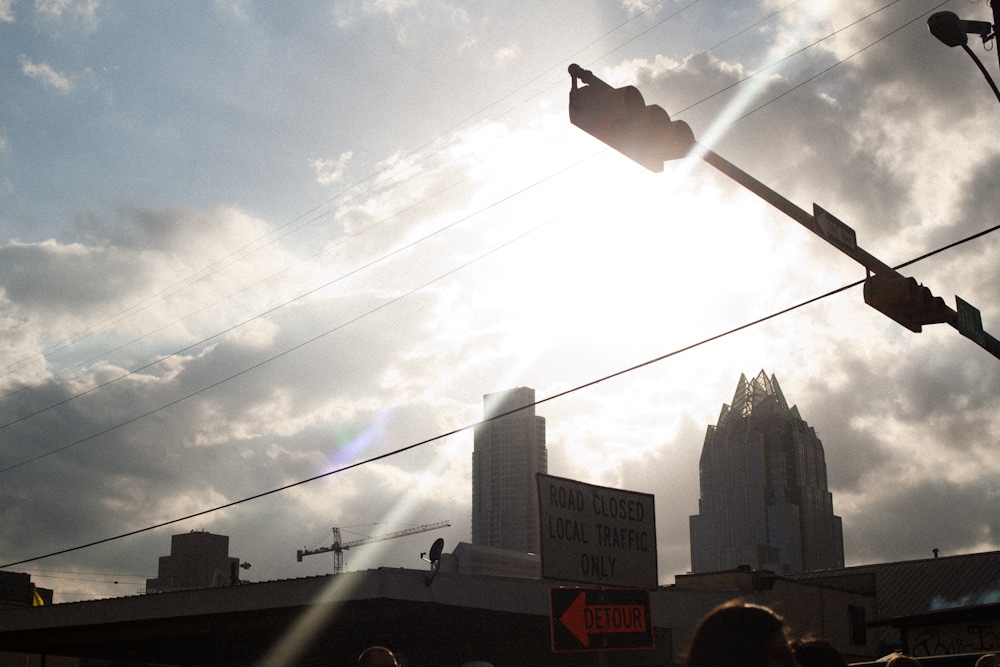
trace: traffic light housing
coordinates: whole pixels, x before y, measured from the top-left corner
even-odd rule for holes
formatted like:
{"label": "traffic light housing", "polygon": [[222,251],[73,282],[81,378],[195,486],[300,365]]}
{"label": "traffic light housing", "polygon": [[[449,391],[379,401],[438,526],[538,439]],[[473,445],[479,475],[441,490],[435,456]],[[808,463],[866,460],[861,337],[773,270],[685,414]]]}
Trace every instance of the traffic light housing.
{"label": "traffic light housing", "polygon": [[[692,129],[684,121],[671,121],[667,112],[657,105],[646,105],[640,91],[634,86],[614,88],[588,71],[574,64],[568,68],[573,81],[569,101],[570,122],[653,172],[662,172],[665,161],[684,157],[695,144]],[[587,85],[578,87],[578,80]]]}
{"label": "traffic light housing", "polygon": [[920,333],[923,325],[948,322],[954,313],[944,302],[942,298],[933,296],[928,288],[918,284],[914,278],[883,274],[873,274],[866,279],[864,285],[864,298],[865,302],[913,332]]}

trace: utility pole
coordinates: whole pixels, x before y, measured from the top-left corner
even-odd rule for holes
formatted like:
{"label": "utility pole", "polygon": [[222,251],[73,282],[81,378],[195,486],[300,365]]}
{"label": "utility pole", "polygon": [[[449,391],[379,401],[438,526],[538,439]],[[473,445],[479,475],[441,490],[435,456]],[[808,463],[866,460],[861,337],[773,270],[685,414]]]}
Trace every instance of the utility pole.
{"label": "utility pole", "polygon": [[656,105],[646,105],[640,92],[633,86],[614,88],[591,73],[574,64],[569,67],[572,83],[569,100],[570,122],[653,172],[662,172],[664,162],[694,154],[865,267],[867,276],[864,287],[865,302],[912,331],[920,333],[923,325],[946,322],[1000,360],[1000,341],[983,331],[980,311],[956,296],[958,310],[953,310],[914,279],[904,276],[859,246],[853,229],[816,204],[812,215],[713,151],[697,143],[689,126],[684,121],[671,121],[666,111]]}

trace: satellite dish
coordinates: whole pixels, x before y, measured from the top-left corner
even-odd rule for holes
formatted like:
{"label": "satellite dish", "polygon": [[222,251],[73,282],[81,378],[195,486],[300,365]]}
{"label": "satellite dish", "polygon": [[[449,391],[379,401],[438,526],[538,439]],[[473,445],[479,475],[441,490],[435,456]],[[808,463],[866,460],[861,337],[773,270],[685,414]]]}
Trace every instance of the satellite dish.
{"label": "satellite dish", "polygon": [[444,546],[444,541],[442,538],[438,538],[433,544],[429,553],[429,559],[432,565],[440,561],[441,556]]}
{"label": "satellite dish", "polygon": [[425,585],[429,587],[439,570],[441,557],[444,546],[444,541],[442,538],[438,538],[433,544],[428,555],[429,555],[429,562],[431,563],[432,573],[429,577],[425,577]]}

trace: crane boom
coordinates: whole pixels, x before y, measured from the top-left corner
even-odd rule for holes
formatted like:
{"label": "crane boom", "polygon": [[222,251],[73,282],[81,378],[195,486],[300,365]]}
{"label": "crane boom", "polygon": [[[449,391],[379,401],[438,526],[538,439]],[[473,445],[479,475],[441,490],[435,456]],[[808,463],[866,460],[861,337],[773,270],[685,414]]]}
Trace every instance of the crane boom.
{"label": "crane boom", "polygon": [[304,556],[334,552],[334,573],[343,573],[343,551],[353,547],[375,542],[387,540],[450,526],[449,520],[436,523],[418,526],[382,535],[367,537],[345,543],[340,542],[340,528],[333,527],[334,542],[330,546],[313,549],[303,549],[296,552],[297,561],[301,562]]}
{"label": "crane boom", "polygon": [[428,531],[444,527],[450,527],[450,521],[443,521],[437,523],[424,525],[410,528],[387,534],[363,538],[343,544],[341,548],[345,549],[373,542],[386,540],[409,535]]}

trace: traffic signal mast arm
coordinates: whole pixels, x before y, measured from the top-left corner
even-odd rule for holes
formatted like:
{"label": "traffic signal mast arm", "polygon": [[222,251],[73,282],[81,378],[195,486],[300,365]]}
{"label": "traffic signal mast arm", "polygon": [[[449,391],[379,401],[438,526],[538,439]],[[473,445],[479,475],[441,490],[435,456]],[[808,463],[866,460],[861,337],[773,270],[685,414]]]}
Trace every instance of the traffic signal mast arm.
{"label": "traffic signal mast arm", "polygon": [[[864,289],[865,302],[912,331],[919,333],[923,325],[946,322],[974,341],[995,357],[1000,358],[1000,341],[983,331],[979,311],[958,298],[959,313],[948,307],[940,297],[934,297],[927,288],[904,276],[857,245],[854,230],[815,204],[813,215],[806,211],[713,151],[697,143],[689,126],[682,121],[671,121],[666,111],[655,105],[646,106],[640,92],[633,85],[617,89],[575,64],[569,67],[572,83],[569,105],[569,116],[572,123],[652,171],[662,172],[663,162],[694,154],[767,202],[865,267],[869,273]],[[588,85],[579,88],[578,80]]]}

